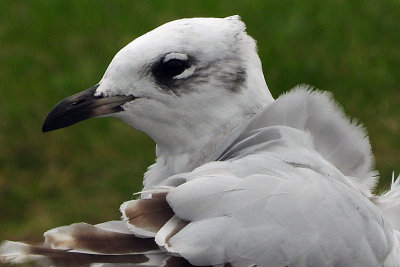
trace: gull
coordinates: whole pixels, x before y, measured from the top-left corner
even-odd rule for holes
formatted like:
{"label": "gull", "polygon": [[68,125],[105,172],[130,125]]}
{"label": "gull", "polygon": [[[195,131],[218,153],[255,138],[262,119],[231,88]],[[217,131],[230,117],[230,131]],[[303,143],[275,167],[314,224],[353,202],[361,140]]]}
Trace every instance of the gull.
{"label": "gull", "polygon": [[378,180],[368,138],[363,127],[347,118],[329,94],[302,84],[274,100],[265,81],[255,42],[245,31],[245,25],[237,15],[225,18],[195,18],[176,20],[163,25],[134,40],[116,54],[99,83],[92,88],[64,99],[51,110],[42,126],[44,132],[66,127],[89,118],[109,116],[118,118],[134,128],[148,134],[156,143],[156,161],[144,175],[144,185],[139,197],[121,204],[122,219],[95,225],[80,223],[59,227],[46,232],[44,244],[35,245],[19,242],[5,241],[0,249],[0,259],[4,262],[17,263],[31,261],[44,265],[69,266],[322,266],[400,266],[400,182],[393,179],[391,189],[382,196],[371,193]]}

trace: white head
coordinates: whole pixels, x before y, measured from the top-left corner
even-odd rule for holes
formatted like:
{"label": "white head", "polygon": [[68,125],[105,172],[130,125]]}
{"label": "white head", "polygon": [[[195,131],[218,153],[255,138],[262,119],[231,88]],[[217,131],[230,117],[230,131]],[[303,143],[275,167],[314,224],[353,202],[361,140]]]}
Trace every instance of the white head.
{"label": "white head", "polygon": [[[273,101],[264,79],[260,60],[257,54],[255,41],[246,34],[244,24],[238,16],[223,18],[195,18],[178,20],[167,23],[136,39],[118,52],[110,64],[98,85],[86,91],[68,98],[55,107],[46,120],[43,128],[45,131],[65,127],[87,118],[102,115],[111,115],[121,119],[131,126],[144,132],[151,136],[157,144],[159,157],[171,158],[186,155],[188,161],[203,161],[212,160],[217,150],[222,149],[232,131],[264,107]],[[66,117],[65,113],[72,112],[74,116]],[[91,101],[86,100],[92,95]],[[84,109],[84,113],[78,111]]]}

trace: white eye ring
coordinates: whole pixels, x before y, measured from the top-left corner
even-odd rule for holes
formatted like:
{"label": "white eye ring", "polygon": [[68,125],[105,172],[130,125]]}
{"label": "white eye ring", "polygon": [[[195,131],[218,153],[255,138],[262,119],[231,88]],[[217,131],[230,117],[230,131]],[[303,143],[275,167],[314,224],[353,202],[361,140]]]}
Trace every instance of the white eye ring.
{"label": "white eye ring", "polygon": [[[188,58],[187,54],[186,54],[174,52],[166,55],[163,60],[164,63],[172,59],[176,59],[186,61],[188,60]],[[174,79],[182,79],[190,77],[195,71],[196,67],[193,65],[191,66],[185,70],[180,74],[173,77],[171,78]]]}
{"label": "white eye ring", "polygon": [[173,77],[171,78],[176,79],[182,79],[187,78],[192,75],[195,71],[195,66],[192,66],[190,67],[180,74]]}
{"label": "white eye ring", "polygon": [[188,58],[187,54],[179,53],[173,52],[175,53],[170,53],[165,56],[163,60],[164,63],[172,59],[176,59],[184,61],[187,61],[188,59]]}

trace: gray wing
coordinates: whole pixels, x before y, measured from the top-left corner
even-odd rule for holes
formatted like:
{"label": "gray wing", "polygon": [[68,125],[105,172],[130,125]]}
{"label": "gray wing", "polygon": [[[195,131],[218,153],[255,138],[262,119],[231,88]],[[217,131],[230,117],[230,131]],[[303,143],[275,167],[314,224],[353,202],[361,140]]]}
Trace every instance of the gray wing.
{"label": "gray wing", "polygon": [[[390,255],[394,247],[394,236],[389,224],[379,211],[367,198],[347,184],[323,175],[313,170],[300,166],[296,167],[283,164],[278,169],[272,168],[267,172],[255,173],[244,176],[233,171],[240,165],[250,169],[262,162],[267,162],[263,156],[249,156],[220,166],[212,165],[212,173],[205,167],[187,176],[187,181],[168,193],[167,200],[177,217],[189,223],[177,232],[166,230],[174,235],[167,237],[162,228],[159,235],[164,237],[159,244],[171,251],[178,253],[196,265],[215,265],[229,262],[234,266],[373,266],[386,264],[392,260]],[[271,158],[271,167],[280,164]]]}

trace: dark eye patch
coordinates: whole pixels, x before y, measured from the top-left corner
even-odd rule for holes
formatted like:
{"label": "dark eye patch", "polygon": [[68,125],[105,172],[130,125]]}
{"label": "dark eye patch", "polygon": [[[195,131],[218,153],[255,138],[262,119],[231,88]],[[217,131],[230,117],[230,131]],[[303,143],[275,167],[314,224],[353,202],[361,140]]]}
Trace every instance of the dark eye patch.
{"label": "dark eye patch", "polygon": [[185,60],[181,59],[172,58],[164,62],[164,58],[153,67],[152,72],[158,83],[169,86],[173,84],[176,79],[173,78],[183,73],[186,69],[190,67],[189,60]]}

